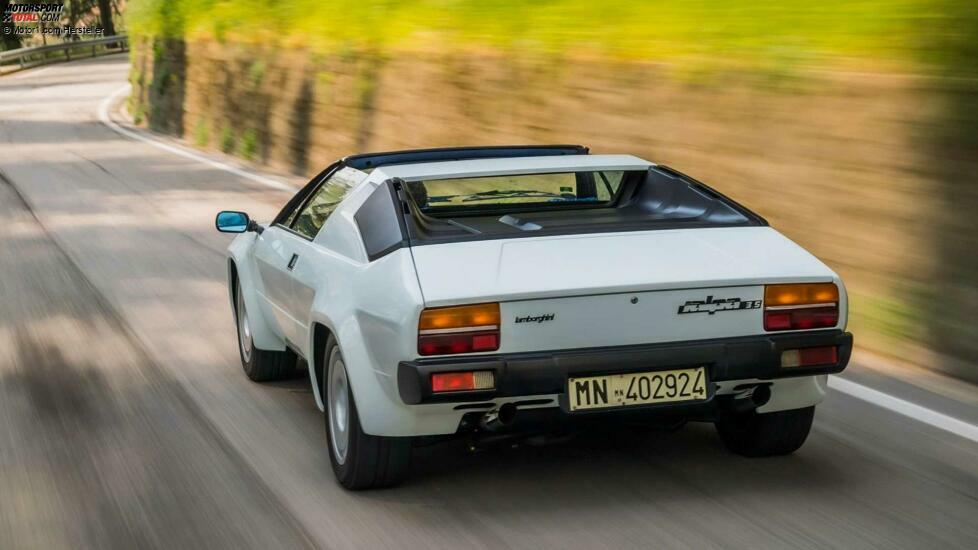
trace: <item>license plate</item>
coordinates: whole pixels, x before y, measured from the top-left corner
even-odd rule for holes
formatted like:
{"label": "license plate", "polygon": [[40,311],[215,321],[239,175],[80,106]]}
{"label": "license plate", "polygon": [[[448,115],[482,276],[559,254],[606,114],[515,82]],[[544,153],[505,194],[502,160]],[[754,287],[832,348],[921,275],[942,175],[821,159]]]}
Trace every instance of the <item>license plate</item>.
{"label": "license plate", "polygon": [[622,407],[670,402],[703,400],[707,399],[705,368],[699,367],[688,369],[634,373],[568,379],[567,394],[571,411],[602,408]]}

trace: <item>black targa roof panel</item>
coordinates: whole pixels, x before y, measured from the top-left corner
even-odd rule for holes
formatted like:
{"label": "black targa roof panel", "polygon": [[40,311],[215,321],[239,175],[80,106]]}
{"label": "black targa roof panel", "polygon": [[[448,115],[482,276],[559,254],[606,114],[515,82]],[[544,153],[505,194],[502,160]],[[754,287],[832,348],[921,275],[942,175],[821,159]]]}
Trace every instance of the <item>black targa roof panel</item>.
{"label": "black targa roof panel", "polygon": [[370,153],[348,156],[341,161],[344,165],[361,170],[371,169],[386,165],[494,158],[508,158],[542,156],[585,155],[589,153],[589,148],[579,145],[517,145],[515,146],[492,146],[426,149]]}

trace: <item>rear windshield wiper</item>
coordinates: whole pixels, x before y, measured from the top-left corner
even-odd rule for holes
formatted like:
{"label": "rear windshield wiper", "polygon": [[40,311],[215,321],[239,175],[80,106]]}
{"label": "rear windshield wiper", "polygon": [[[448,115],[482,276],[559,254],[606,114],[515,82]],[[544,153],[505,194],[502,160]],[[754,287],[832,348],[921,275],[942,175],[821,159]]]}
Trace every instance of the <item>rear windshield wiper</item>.
{"label": "rear windshield wiper", "polygon": [[492,190],[475,193],[463,196],[462,202],[489,200],[497,198],[526,197],[535,197],[558,198],[563,199],[567,197],[559,194],[544,191],[534,190]]}

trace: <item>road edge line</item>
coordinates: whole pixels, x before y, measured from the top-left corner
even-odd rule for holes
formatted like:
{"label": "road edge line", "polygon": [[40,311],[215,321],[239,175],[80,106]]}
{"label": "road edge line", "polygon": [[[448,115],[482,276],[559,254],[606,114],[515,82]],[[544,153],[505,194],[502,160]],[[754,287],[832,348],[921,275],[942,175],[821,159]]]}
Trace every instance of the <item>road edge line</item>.
{"label": "road edge line", "polygon": [[11,80],[17,80],[32,76],[34,76],[45,73],[49,71],[55,67],[48,66],[43,68],[35,70],[31,68],[24,70],[18,71],[16,72],[20,74],[14,74],[8,77]]}
{"label": "road edge line", "polygon": [[832,389],[891,411],[972,441],[978,443],[978,427],[956,418],[938,412],[857,383],[835,376],[829,376],[828,386]]}
{"label": "road edge line", "polygon": [[112,104],[122,95],[131,91],[131,85],[127,84],[103,99],[98,108],[98,117],[101,123],[118,134],[136,140],[140,141],[174,154],[209,165],[213,168],[226,171],[273,189],[282,191],[295,192],[297,188],[282,182],[263,176],[251,173],[231,165],[211,159],[199,154],[178,146],[165,143],[143,134],[123,127],[111,119],[109,112]]}

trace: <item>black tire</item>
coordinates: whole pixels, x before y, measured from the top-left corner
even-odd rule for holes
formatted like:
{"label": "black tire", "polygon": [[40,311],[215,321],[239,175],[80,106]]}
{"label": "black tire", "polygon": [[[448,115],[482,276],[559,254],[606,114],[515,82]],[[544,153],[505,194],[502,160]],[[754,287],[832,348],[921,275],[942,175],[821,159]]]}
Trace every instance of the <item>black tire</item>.
{"label": "black tire", "polygon": [[[324,416],[328,450],[333,470],[337,480],[346,489],[353,490],[376,489],[395,485],[403,481],[409,473],[412,438],[372,436],[363,432],[359,419],[357,407],[345,373],[345,365],[339,348],[331,335],[326,345],[325,364],[323,369],[322,394],[325,411]],[[345,394],[346,398],[346,438],[345,447],[334,441],[333,415],[334,409],[334,398],[330,391],[330,384],[336,385],[338,399]],[[333,373],[339,368],[343,373],[339,383]],[[342,440],[342,434],[336,439]]]}
{"label": "black tire", "polygon": [[250,324],[247,309],[244,304],[240,290],[240,285],[236,280],[235,285],[235,306],[234,310],[239,353],[244,371],[250,380],[257,382],[265,382],[283,379],[288,377],[294,373],[297,360],[297,356],[290,350],[280,351],[261,350],[254,346],[250,334]]}
{"label": "black tire", "polygon": [[749,457],[759,457],[785,455],[798,450],[804,443],[810,431],[814,415],[815,406],[805,408],[760,414],[753,411],[746,413],[720,412],[715,422],[716,429],[726,448],[736,454]]}

